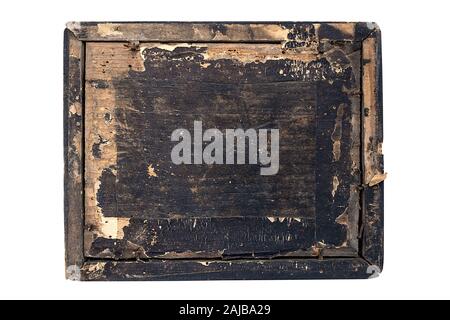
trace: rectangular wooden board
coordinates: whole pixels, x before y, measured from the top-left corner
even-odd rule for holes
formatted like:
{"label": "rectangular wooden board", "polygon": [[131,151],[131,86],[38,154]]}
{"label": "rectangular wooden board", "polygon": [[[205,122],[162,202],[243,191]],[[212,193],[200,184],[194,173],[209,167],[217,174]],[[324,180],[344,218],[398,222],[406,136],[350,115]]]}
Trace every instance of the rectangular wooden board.
{"label": "rectangular wooden board", "polygon": [[64,105],[66,260],[67,278],[77,280],[293,279],[336,278],[370,278],[381,272],[383,263],[383,182],[386,176],[383,169],[382,138],[381,32],[375,23],[309,23],[295,22],[267,23],[86,23],[67,24],[64,48],[65,74]]}

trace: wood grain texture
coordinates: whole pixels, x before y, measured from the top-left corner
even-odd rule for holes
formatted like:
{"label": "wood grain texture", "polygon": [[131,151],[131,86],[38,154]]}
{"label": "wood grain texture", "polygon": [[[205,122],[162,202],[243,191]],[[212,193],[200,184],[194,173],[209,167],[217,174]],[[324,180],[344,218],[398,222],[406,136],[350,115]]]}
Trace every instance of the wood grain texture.
{"label": "wood grain texture", "polygon": [[64,130],[64,156],[65,164],[64,185],[65,231],[66,255],[67,277],[72,276],[70,271],[81,267],[84,261],[82,236],[83,237],[84,206],[83,201],[84,194],[83,185],[83,144],[83,86],[83,74],[84,46],[82,42],[78,40],[71,31],[66,30],[64,36]]}
{"label": "wood grain texture", "polygon": [[[66,200],[73,198],[76,211],[66,204],[66,231],[68,256],[79,266],[79,278],[85,280],[115,280],[307,278],[367,278],[372,274],[366,270],[370,264],[382,269],[383,252],[383,181],[385,177],[382,163],[381,64],[380,33],[376,24],[363,23],[70,23],[66,32],[80,47],[79,59],[66,64],[66,92],[80,88],[79,105],[65,99],[66,136],[73,141],[70,111],[80,110],[78,132],[82,138],[76,143],[66,143],[67,165],[79,159],[80,181],[69,168],[66,178]],[[170,160],[170,133],[176,128],[192,129],[193,120],[201,120],[205,128],[280,128],[280,171],[276,176],[260,177],[258,165],[232,166],[201,165],[191,166],[174,166]],[[252,268],[260,269],[261,277],[252,272]],[[199,268],[208,260],[209,269]]]}
{"label": "wood grain texture", "polygon": [[87,263],[83,266],[82,280],[89,281],[103,281],[107,280],[120,281],[145,281],[150,280],[155,281],[178,280],[254,280],[271,279],[276,280],[299,279],[362,279],[370,276],[367,270],[370,265],[361,258],[351,259],[309,260],[256,260],[250,261],[246,260],[228,261],[177,261],[155,260],[147,262],[121,262],[107,261],[99,262],[95,261]]}
{"label": "wood grain texture", "polygon": [[362,22],[356,23],[339,22],[335,23],[284,22],[183,22],[161,23],[149,22],[69,22],[66,27],[73,32],[80,41],[118,41],[193,42],[218,42],[222,43],[231,42],[282,42],[288,47],[299,47],[316,49],[318,45],[337,41],[346,42],[344,41],[360,42],[367,37],[376,26],[375,24]]}
{"label": "wood grain texture", "polygon": [[383,256],[384,234],[384,211],[383,207],[384,201],[384,180],[387,176],[384,172],[384,165],[382,149],[383,138],[382,119],[382,89],[381,40],[381,32],[377,29],[367,38],[363,42],[363,60],[364,66],[362,71],[363,77],[363,108],[364,118],[363,143],[365,188],[363,192],[362,235],[362,256],[382,271],[384,260]]}

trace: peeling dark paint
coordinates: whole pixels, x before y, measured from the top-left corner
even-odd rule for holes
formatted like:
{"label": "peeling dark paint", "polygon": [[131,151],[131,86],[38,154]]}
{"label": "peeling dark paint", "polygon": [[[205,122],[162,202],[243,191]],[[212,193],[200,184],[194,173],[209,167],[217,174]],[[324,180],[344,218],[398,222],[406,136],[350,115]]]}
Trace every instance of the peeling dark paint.
{"label": "peeling dark paint", "polygon": [[[368,40],[379,50],[379,28],[374,24],[361,23],[193,24],[78,23],[69,25],[75,38],[90,41],[88,51],[95,46],[110,46],[108,52],[99,56],[99,75],[85,79],[91,97],[97,95],[109,103],[96,106],[94,118],[102,130],[90,132],[84,161],[99,163],[86,186],[90,215],[86,227],[84,256],[102,260],[94,263],[84,262],[70,250],[68,254],[70,265],[80,265],[82,280],[235,279],[278,278],[366,278],[368,268],[373,265],[382,268],[383,228],[383,182],[376,177],[384,177],[381,150],[381,112],[380,51],[374,52],[366,59]],[[196,117],[211,126],[247,128],[263,126],[285,128],[284,135],[292,146],[297,136],[296,154],[291,154],[282,166],[285,176],[275,177],[268,183],[254,178],[258,166],[239,169],[240,182],[232,176],[237,173],[212,167],[183,169],[171,167],[167,158],[168,151],[161,147],[170,132],[170,126],[188,126]],[[81,137],[72,136],[65,140],[66,150],[69,184],[82,179],[83,166]],[[70,66],[66,86],[67,101],[74,103],[83,99],[81,65],[83,57],[71,54],[67,61]],[[368,172],[357,159],[366,159],[354,150],[360,145],[359,125],[366,132],[361,116],[375,124],[360,152],[371,154],[376,183],[363,183]],[[248,45],[259,45],[258,50],[278,45],[279,51],[265,56],[238,51],[211,54],[210,47],[224,45],[221,50],[228,50],[236,39],[241,49]],[[68,128],[82,127],[84,121],[82,108],[65,105]],[[83,233],[78,222],[83,222],[66,207],[69,235],[69,249],[77,242],[73,235]],[[361,95],[367,100],[367,80],[377,89],[370,97],[370,105],[361,102]],[[369,80],[360,72],[375,63],[377,67]],[[104,224],[122,219],[120,230],[106,229]],[[149,163],[157,175],[149,179]],[[194,44],[168,45],[174,41]],[[192,258],[192,262],[174,261]],[[89,119],[87,129],[93,128]]]}

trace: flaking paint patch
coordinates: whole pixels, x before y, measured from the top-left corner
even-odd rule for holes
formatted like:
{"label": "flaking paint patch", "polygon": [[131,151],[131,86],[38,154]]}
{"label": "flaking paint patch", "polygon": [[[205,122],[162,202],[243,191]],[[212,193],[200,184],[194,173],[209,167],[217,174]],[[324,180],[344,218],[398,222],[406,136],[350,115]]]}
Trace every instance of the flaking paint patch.
{"label": "flaking paint patch", "polygon": [[289,226],[293,222],[301,223],[302,221],[302,219],[297,217],[278,217],[268,216],[270,217],[266,217],[271,223],[275,223],[276,222],[283,223],[285,220]]}
{"label": "flaking paint patch", "polygon": [[[286,26],[272,25],[266,25],[263,30],[268,37],[272,38],[283,39],[287,40],[290,32],[291,30],[285,27]],[[255,25],[251,25],[251,27],[255,28],[257,26]]]}
{"label": "flaking paint patch", "polygon": [[[116,217],[105,217],[102,212],[102,208],[98,204],[96,196],[100,188],[101,184],[100,180],[97,180],[94,185],[94,193],[86,192],[88,200],[85,202],[90,205],[89,210],[86,211],[86,225],[88,226],[88,230],[85,234],[85,239],[86,241],[89,248],[91,243],[96,237],[100,237],[108,239],[117,239],[119,240],[124,238],[124,228],[130,225],[130,218]],[[95,207],[92,206],[95,201]],[[93,198],[93,193],[96,197]]]}
{"label": "flaking paint patch", "polygon": [[370,188],[384,181],[387,177],[387,173],[376,173],[370,180],[368,184]]}
{"label": "flaking paint patch", "polygon": [[82,269],[86,274],[89,279],[93,279],[101,277],[104,271],[106,266],[106,262],[99,262],[95,263],[91,263],[85,264],[82,268]]}
{"label": "flaking paint patch", "polygon": [[213,61],[225,59],[230,59],[245,65],[251,63],[266,63],[267,61],[282,60],[290,60],[295,61],[310,62],[317,59],[317,54],[307,52],[289,51],[285,51],[277,44],[208,44],[206,53],[203,54],[205,60],[209,61]]}
{"label": "flaking paint patch", "polygon": [[190,188],[190,189],[193,194],[197,194],[199,190],[199,187],[198,186],[194,186]]}
{"label": "flaking paint patch", "polygon": [[118,36],[122,36],[123,34],[124,33],[120,31],[120,24],[106,23],[102,23],[97,25],[97,33],[102,37]]}
{"label": "flaking paint patch", "polygon": [[150,245],[153,246],[157,244],[158,240],[158,235],[156,231],[157,230],[152,229],[150,233],[151,237],[150,240]]}
{"label": "flaking paint patch", "polygon": [[204,62],[200,64],[201,68],[205,69],[209,67],[210,65],[211,67],[211,63],[205,62]]}
{"label": "flaking paint patch", "polygon": [[286,41],[291,30],[283,25],[275,24],[268,25],[266,24],[251,24],[247,25],[237,24],[223,24],[224,30],[216,30],[212,33],[210,29],[206,31],[202,28],[194,27],[194,33],[196,36],[204,39],[208,38],[215,41],[226,41],[242,39],[247,39],[251,40],[258,39],[268,39],[282,41]]}
{"label": "flaking paint patch", "polygon": [[156,48],[172,52],[177,48],[180,47],[189,47],[193,46],[187,43],[178,43],[174,44],[164,43],[147,44],[143,43],[142,45],[141,43],[139,50],[141,58],[144,62],[146,59],[144,52],[147,48],[148,49]]}
{"label": "flaking paint patch", "polygon": [[90,264],[87,269],[87,271],[91,273],[101,271],[103,271],[106,265],[106,262],[98,262],[94,264]]}
{"label": "flaking paint patch", "polygon": [[[101,185],[100,180],[104,170],[110,170],[116,175],[117,155],[116,132],[117,128],[128,129],[127,123],[119,121],[116,116],[116,95],[113,78],[126,76],[130,70],[141,72],[144,68],[143,60],[138,51],[130,49],[126,43],[122,46],[112,43],[86,43],[86,74],[85,103],[86,107],[85,116],[86,120],[85,137],[86,150],[93,150],[94,145],[99,143],[99,136],[108,143],[101,144],[100,156],[95,158],[91,151],[86,153],[86,184],[85,188],[86,194],[85,200],[86,214],[85,251],[88,256],[93,241],[98,237],[120,239],[124,237],[124,229],[129,223],[129,219],[115,218],[105,218],[97,200],[97,195]],[[132,109],[134,107],[122,101],[121,108]],[[99,81],[107,85],[101,87],[95,86]]]}
{"label": "flaking paint patch", "polygon": [[[183,48],[202,49],[206,52],[200,53],[203,57],[201,67],[206,68],[211,65],[211,62],[224,59],[229,59],[241,64],[258,63],[266,63],[267,61],[280,60],[300,61],[306,63],[314,61],[318,58],[317,54],[311,52],[291,51],[286,51],[278,44],[262,44],[216,43],[198,43],[194,44],[182,43],[173,44],[161,43],[156,43],[148,44],[142,43],[140,47],[140,56],[144,62],[146,58],[144,53],[146,49],[156,48],[172,52],[178,48]],[[176,58],[171,59],[176,61]],[[181,56],[179,59],[183,59]]]}
{"label": "flaking paint patch", "polygon": [[[95,145],[99,143],[99,135],[105,143],[101,144],[101,152],[95,156],[92,152],[85,152],[85,224],[86,228],[85,235],[85,253],[87,257],[93,241],[98,237],[114,239],[124,239],[124,228],[129,225],[130,220],[126,218],[112,217],[105,217],[97,199],[97,195],[101,186],[101,178],[104,171],[109,170],[116,176],[117,156],[116,132],[117,128],[127,128],[127,123],[120,122],[116,116],[116,91],[113,79],[119,76],[126,76],[130,70],[130,65],[132,70],[141,71],[143,66],[143,62],[138,52],[127,47],[109,43],[86,43],[86,67],[85,106],[85,150],[92,150]],[[108,84],[100,88],[94,84],[100,82]],[[121,108],[133,108],[122,101]]]}
{"label": "flaking paint patch", "polygon": [[77,102],[74,103],[69,106],[69,111],[71,115],[76,115],[81,116],[82,112],[81,109],[82,111],[81,103]]}
{"label": "flaking paint patch", "polygon": [[333,184],[332,193],[333,198],[334,198],[340,184],[340,182],[337,176],[333,176],[333,179],[332,186]]}
{"label": "flaking paint patch", "polygon": [[102,217],[101,220],[101,226],[100,230],[99,230],[103,238],[116,239],[123,239],[124,237],[124,228],[129,226],[130,222],[130,218],[114,217]]}
{"label": "flaking paint patch", "polygon": [[150,164],[147,169],[147,173],[149,177],[156,177],[158,176],[155,170],[155,169],[152,164]]}

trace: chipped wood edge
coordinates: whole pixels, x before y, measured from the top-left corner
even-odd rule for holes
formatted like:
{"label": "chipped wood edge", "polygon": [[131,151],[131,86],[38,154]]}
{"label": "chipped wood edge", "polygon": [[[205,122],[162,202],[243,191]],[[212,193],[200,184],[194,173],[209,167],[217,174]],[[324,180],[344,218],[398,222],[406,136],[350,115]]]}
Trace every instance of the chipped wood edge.
{"label": "chipped wood edge", "polygon": [[381,32],[377,25],[376,28],[362,43],[362,87],[363,91],[362,108],[363,126],[362,135],[363,174],[364,188],[362,192],[362,244],[361,253],[362,257],[372,264],[375,269],[381,272],[383,268],[384,252],[383,254],[384,242],[384,234],[383,230],[384,222],[383,194],[384,184],[387,175],[384,171],[383,155],[382,150],[383,137],[382,110],[383,105],[382,96],[382,75]]}
{"label": "chipped wood edge", "polygon": [[66,29],[64,33],[64,144],[64,163],[65,167],[64,176],[65,247],[66,278],[73,280],[80,280],[80,269],[84,263],[83,246],[84,204],[83,198],[84,198],[83,174],[84,170],[83,158],[83,73],[84,45],[70,30]]}

